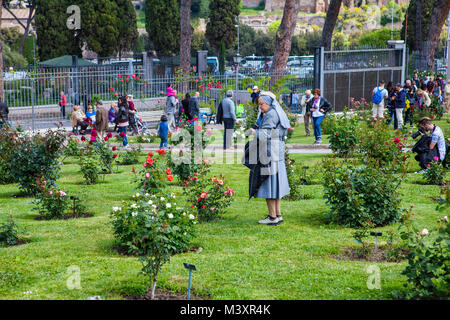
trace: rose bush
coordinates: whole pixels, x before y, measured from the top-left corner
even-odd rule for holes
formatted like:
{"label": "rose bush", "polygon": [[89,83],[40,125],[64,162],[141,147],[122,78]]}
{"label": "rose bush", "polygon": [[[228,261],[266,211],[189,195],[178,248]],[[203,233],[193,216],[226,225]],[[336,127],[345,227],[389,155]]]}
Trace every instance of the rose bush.
{"label": "rose bush", "polygon": [[61,218],[65,215],[66,211],[69,207],[70,203],[70,198],[65,191],[65,189],[58,190],[55,186],[48,184],[46,180],[42,180],[37,182],[40,189],[40,193],[36,195],[34,202],[35,206],[34,210],[37,210],[41,216],[47,219]]}
{"label": "rose bush", "polygon": [[139,190],[145,193],[156,193],[162,190],[167,186],[167,182],[173,181],[172,173],[170,168],[168,168],[168,163],[165,149],[161,149],[157,151],[158,155],[152,152],[149,152],[146,160],[143,164],[142,163],[143,167],[138,174],[137,173],[135,179],[138,184],[138,190]]}
{"label": "rose bush", "polygon": [[191,242],[195,235],[195,230],[194,226],[197,222],[196,217],[187,210],[177,205],[175,195],[162,192],[157,195],[159,196],[146,194],[145,195],[137,194],[131,203],[125,203],[120,207],[113,207],[111,215],[114,234],[120,245],[125,246],[130,253],[141,255],[140,260],[143,264],[142,270],[150,279],[149,291],[151,291],[153,299],[158,278],[158,274],[164,264],[170,260],[171,255],[178,253],[190,248]]}
{"label": "rose bush", "polygon": [[234,190],[225,184],[224,176],[214,177],[208,177],[203,172],[199,172],[190,176],[184,187],[184,194],[186,195],[187,201],[195,211],[201,221],[210,221],[218,218],[225,213],[234,198],[235,192]]}
{"label": "rose bush", "polygon": [[447,171],[439,161],[439,157],[434,157],[433,161],[430,161],[432,162],[428,164],[428,167],[426,171],[423,175],[427,183],[427,184],[436,185],[443,185],[445,180],[446,172]]}
{"label": "rose bush", "polygon": [[355,133],[357,129],[358,125],[358,118],[349,115],[345,109],[342,116],[337,116],[335,117],[333,126],[329,130],[330,137],[329,138],[330,143],[330,147],[335,154],[340,155],[347,155],[353,152],[357,148],[358,139]]}

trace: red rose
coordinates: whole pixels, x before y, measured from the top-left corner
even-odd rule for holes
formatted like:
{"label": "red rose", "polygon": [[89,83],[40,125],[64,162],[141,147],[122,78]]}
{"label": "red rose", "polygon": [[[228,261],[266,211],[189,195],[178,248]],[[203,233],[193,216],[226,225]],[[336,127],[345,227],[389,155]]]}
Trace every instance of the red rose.
{"label": "red rose", "polygon": [[112,148],[112,151],[116,151],[117,149],[116,145],[115,147],[114,145]]}
{"label": "red rose", "polygon": [[173,176],[171,175],[168,176],[168,181],[173,181]]}
{"label": "red rose", "polygon": [[85,136],[82,136],[81,139],[81,141],[85,141],[86,140]]}
{"label": "red rose", "polygon": [[168,168],[167,167],[166,172],[167,175],[171,175],[171,170],[172,169]]}
{"label": "red rose", "polygon": [[107,135],[108,138],[111,138],[112,137],[112,133],[110,131]]}
{"label": "red rose", "polygon": [[114,154],[113,157],[114,159],[117,158],[117,154]]}
{"label": "red rose", "polygon": [[125,133],[121,132],[120,135],[121,137],[125,137],[127,135]]}
{"label": "red rose", "polygon": [[205,205],[203,205],[202,208],[205,209]]}
{"label": "red rose", "polygon": [[394,140],[394,143],[398,144],[400,141],[400,140],[397,136]]}
{"label": "red rose", "polygon": [[105,137],[104,140],[107,141],[110,139],[107,137]]}

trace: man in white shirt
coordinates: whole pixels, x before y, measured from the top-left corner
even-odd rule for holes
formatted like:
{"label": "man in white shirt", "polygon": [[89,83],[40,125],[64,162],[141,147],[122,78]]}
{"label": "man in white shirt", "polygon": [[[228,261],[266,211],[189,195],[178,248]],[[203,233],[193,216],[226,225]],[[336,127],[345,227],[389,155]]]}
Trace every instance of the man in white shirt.
{"label": "man in white shirt", "polygon": [[[416,173],[422,173],[426,172],[425,163],[430,162],[434,159],[435,154],[439,160],[443,162],[445,159],[447,150],[446,149],[446,145],[444,136],[443,132],[441,128],[433,124],[430,118],[424,117],[419,121],[419,126],[426,131],[430,131],[431,135],[431,142],[429,146],[430,151],[429,151],[427,156],[421,165],[423,166],[421,170]],[[421,132],[422,137],[425,134]],[[434,149],[437,148],[437,151]]]}
{"label": "man in white shirt", "polygon": [[385,88],[385,81],[381,80],[378,87],[374,88],[374,89],[372,93],[372,102],[373,106],[372,111],[372,115],[375,119],[377,117],[381,118],[384,118],[384,114],[385,100],[388,96],[388,92]]}
{"label": "man in white shirt", "polygon": [[305,93],[304,97],[303,95],[300,104],[302,108],[302,116],[303,114],[305,128],[306,136],[310,136],[310,128],[309,123],[310,121],[312,116],[310,111],[307,112],[307,104],[312,98],[313,100],[313,94],[312,96],[311,90],[306,90]]}

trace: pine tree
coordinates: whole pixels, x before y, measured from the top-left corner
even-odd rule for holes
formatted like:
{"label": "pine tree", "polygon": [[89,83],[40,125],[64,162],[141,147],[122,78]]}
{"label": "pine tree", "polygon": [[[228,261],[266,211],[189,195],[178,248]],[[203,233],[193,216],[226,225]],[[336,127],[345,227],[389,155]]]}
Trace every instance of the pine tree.
{"label": "pine tree", "polygon": [[160,55],[170,55],[179,52],[180,30],[180,8],[178,0],[146,0],[145,3],[146,29],[149,35],[150,40],[153,42],[156,52]]}
{"label": "pine tree", "polygon": [[136,12],[132,3],[131,0],[114,0],[117,6],[120,13],[119,20],[119,41],[118,45],[117,50],[120,56],[125,52],[133,50],[137,41],[138,37],[138,33],[136,19]]}
{"label": "pine tree", "polygon": [[[239,6],[240,0],[211,0],[209,7],[210,11],[209,20],[206,29],[206,37],[211,45],[215,48],[219,50],[223,41],[226,47],[229,48],[233,45],[237,37],[237,31],[235,26],[236,22],[236,17],[238,17],[240,12]],[[220,59],[225,59],[221,55]]]}

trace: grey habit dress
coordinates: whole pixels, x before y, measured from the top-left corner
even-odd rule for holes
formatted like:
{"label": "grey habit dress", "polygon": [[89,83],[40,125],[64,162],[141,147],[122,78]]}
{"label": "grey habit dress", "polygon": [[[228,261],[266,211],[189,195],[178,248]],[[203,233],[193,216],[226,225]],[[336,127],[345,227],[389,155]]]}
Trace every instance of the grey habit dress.
{"label": "grey habit dress", "polygon": [[289,185],[285,163],[285,137],[290,126],[289,120],[279,104],[272,94],[266,96],[262,91],[261,96],[271,108],[264,115],[258,129],[256,129],[256,137],[262,141],[267,141],[267,151],[271,164],[270,170],[265,171],[269,176],[260,187],[255,197],[257,198],[280,199],[290,193]]}

